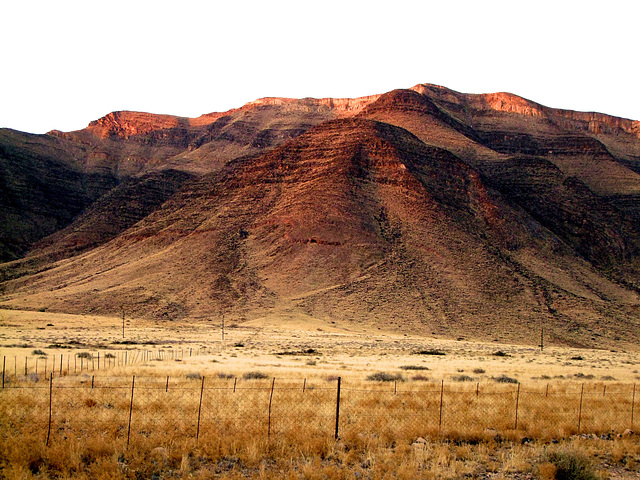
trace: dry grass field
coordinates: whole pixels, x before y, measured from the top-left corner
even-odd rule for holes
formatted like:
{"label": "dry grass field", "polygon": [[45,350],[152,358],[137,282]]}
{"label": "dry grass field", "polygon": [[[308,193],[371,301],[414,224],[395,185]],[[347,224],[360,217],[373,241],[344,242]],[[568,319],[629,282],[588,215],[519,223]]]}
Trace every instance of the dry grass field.
{"label": "dry grass field", "polygon": [[158,323],[126,318],[124,339],[121,318],[83,316],[4,310],[0,312],[0,361],[4,370],[4,388],[0,392],[0,466],[3,478],[518,478],[637,478],[640,474],[640,438],[637,434],[640,397],[634,386],[640,377],[639,351],[570,349],[551,345],[540,347],[407,336],[283,316],[277,323],[258,320],[239,325],[225,325],[223,340],[221,319],[186,324],[175,322]]}

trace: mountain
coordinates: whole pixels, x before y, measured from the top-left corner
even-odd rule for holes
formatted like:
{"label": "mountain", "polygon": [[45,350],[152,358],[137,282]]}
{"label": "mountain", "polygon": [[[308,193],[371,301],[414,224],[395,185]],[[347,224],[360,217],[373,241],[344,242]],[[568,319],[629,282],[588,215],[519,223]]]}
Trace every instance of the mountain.
{"label": "mountain", "polygon": [[[633,345],[640,338],[640,201],[640,123],[599,114],[552,109],[511,94],[470,95],[431,85],[421,85],[361,99],[262,99],[235,110],[194,119],[129,112],[113,112],[80,131],[36,136],[3,131],[1,157],[11,175],[3,176],[16,206],[30,181],[45,184],[49,167],[65,173],[51,178],[50,189],[64,198],[82,187],[82,203],[66,202],[65,217],[19,242],[2,242],[13,257],[0,266],[0,306],[7,308],[44,308],[54,311],[111,314],[124,309],[134,315],[165,321],[215,321],[222,313],[233,322],[318,321],[350,328],[377,328],[422,334],[534,343],[542,327],[554,343],[594,346]],[[59,208],[43,209],[48,197],[43,192],[15,211],[35,225]],[[21,174],[29,168],[41,158],[41,176]],[[8,223],[3,238],[10,238],[14,230]]]}

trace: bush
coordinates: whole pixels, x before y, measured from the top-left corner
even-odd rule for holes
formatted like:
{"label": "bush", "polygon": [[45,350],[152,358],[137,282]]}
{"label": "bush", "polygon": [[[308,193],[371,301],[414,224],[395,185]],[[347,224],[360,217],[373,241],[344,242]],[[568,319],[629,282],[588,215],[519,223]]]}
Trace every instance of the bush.
{"label": "bush", "polygon": [[440,356],[445,355],[447,354],[443,351],[435,349],[430,349],[428,350],[423,350],[414,352],[415,354],[424,355],[435,355]]}
{"label": "bush", "polygon": [[415,381],[430,381],[430,378],[426,376],[422,375],[419,374],[412,377],[412,380]]}
{"label": "bush", "polygon": [[503,374],[499,377],[495,377],[493,378],[496,382],[501,383],[510,383],[515,384],[519,383],[517,379],[510,377],[507,376]]}
{"label": "bush", "polygon": [[186,375],[186,379],[191,380],[198,380],[202,379],[202,377],[200,373],[189,373]]}
{"label": "bush", "polygon": [[584,358],[582,356],[578,355],[579,356],[574,356],[570,358],[570,360],[574,360],[579,361],[584,360]]}
{"label": "bush", "polygon": [[412,370],[419,371],[426,370],[430,370],[429,368],[425,366],[411,365],[405,365],[398,367],[403,370]]}
{"label": "bush", "polygon": [[392,374],[385,372],[378,372],[368,376],[366,380],[373,381],[380,381],[385,382],[398,381],[402,381],[404,380],[401,374]]}
{"label": "bush", "polygon": [[45,351],[39,349],[35,349],[34,351],[33,349],[32,355],[36,355],[45,356],[47,355]]}
{"label": "bush", "polygon": [[243,376],[242,378],[246,380],[257,379],[266,379],[270,377],[266,374],[262,372],[257,371],[253,371],[251,372],[246,372]]}
{"label": "bush", "polygon": [[470,382],[475,380],[471,377],[467,375],[461,375],[459,376],[455,376],[453,377],[453,381],[462,382]]}
{"label": "bush", "polygon": [[502,357],[508,357],[512,356],[500,350],[498,351],[497,351],[492,354],[493,356]]}
{"label": "bush", "polygon": [[93,359],[93,357],[91,353],[87,352],[81,352],[77,354],[77,357],[80,358],[89,359],[89,360]]}
{"label": "bush", "polygon": [[473,373],[478,374],[484,374],[485,372],[485,370],[481,368],[475,368],[474,370],[473,368]]}
{"label": "bush", "polygon": [[542,464],[538,467],[541,473],[545,470],[549,472],[546,476],[559,480],[596,480],[598,479],[588,458],[578,453],[565,450],[558,450],[560,451],[548,452],[541,459]]}

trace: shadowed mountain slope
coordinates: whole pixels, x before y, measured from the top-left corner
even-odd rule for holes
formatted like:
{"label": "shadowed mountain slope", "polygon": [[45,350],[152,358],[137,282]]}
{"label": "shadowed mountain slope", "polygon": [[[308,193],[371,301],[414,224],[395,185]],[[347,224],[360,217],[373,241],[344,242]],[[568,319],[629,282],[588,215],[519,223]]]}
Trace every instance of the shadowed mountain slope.
{"label": "shadowed mountain slope", "polygon": [[[632,345],[640,335],[640,234],[638,230],[640,179],[640,130],[637,122],[601,115],[552,109],[510,94],[469,95],[430,85],[355,100],[263,99],[236,110],[192,119],[117,111],[78,132],[52,134],[8,145],[24,157],[59,163],[79,175],[117,184],[112,190],[93,187],[86,191],[102,193],[89,198],[22,259],[0,265],[2,305],[9,308],[39,308],[78,313],[117,313],[124,307],[130,314],[164,320],[213,320],[223,314],[231,321],[276,321],[283,318],[335,322],[346,328],[382,328],[416,333],[536,343],[542,326],[554,342],[611,347],[622,341]],[[51,145],[67,153],[51,156]]]}

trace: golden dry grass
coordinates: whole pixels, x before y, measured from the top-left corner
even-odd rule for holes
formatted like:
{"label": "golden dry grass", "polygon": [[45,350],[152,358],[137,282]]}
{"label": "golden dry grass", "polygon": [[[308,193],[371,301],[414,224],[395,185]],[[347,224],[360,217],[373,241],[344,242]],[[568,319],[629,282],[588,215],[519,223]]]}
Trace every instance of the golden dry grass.
{"label": "golden dry grass", "polygon": [[[367,335],[326,326],[305,330],[260,325],[228,327],[223,343],[220,328],[207,324],[171,327],[139,322],[127,327],[127,336],[134,344],[114,344],[123,338],[119,319],[66,317],[43,313],[2,312],[0,362],[6,358],[5,390],[0,393],[0,443],[3,474],[8,478],[149,478],[153,477],[292,478],[446,478],[530,475],[551,479],[554,465],[543,459],[548,449],[568,445],[593,461],[593,471],[614,478],[639,474],[640,448],[637,435],[616,436],[640,422],[633,390],[637,374],[638,353],[548,348],[446,341],[373,332]],[[56,365],[51,398],[52,426],[48,447],[49,383],[41,373],[23,376],[23,357],[33,362],[35,349],[45,351],[49,367]],[[91,369],[67,372],[67,363],[79,353],[112,353],[120,364],[98,370],[94,359]],[[338,376],[342,378],[338,441],[334,440]],[[387,382],[365,380],[375,372],[386,372],[403,380]],[[519,379],[520,384],[499,383],[494,380],[502,376]],[[244,379],[250,372],[261,372],[265,379]],[[416,354],[432,350],[444,351],[445,355]],[[63,354],[63,375],[59,376],[59,357]],[[132,410],[131,396],[134,374],[135,384]],[[53,349],[52,344],[75,347]],[[128,363],[122,365],[126,347]]]}

